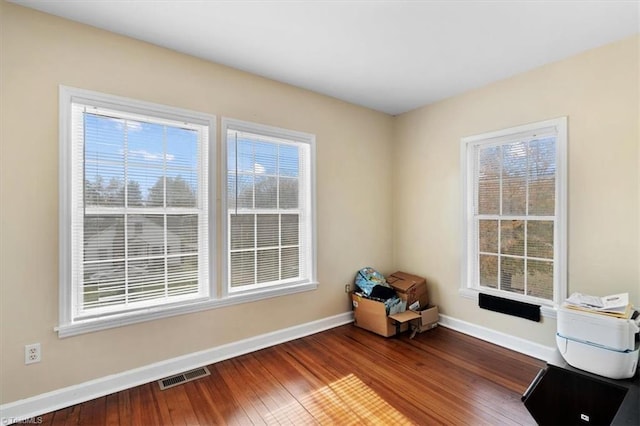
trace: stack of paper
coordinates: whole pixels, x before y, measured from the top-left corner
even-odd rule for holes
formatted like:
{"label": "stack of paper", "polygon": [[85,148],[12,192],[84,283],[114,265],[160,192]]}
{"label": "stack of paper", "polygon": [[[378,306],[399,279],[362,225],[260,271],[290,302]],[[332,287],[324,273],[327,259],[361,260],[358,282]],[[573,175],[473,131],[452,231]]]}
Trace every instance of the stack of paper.
{"label": "stack of paper", "polygon": [[594,296],[577,293],[573,293],[565,302],[565,306],[568,308],[586,311],[599,314],[622,318],[630,318],[632,312],[632,308],[629,302],[629,293],[624,293],[616,294],[603,297]]}

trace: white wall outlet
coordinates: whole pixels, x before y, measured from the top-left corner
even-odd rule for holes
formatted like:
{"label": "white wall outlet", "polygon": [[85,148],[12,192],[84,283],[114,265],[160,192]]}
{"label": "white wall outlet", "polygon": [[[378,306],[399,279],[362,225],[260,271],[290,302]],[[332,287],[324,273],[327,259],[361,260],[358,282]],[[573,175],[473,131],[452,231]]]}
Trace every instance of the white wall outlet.
{"label": "white wall outlet", "polygon": [[26,345],[25,348],[25,364],[29,364],[36,363],[41,361],[41,346],[39,342],[34,344]]}

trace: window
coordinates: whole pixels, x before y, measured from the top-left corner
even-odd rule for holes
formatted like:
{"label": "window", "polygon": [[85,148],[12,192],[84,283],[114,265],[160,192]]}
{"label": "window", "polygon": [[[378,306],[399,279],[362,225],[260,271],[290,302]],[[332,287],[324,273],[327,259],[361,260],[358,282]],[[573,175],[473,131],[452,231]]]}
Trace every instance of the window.
{"label": "window", "polygon": [[461,139],[462,141],[462,165],[464,188],[464,232],[463,293],[472,294],[481,291],[499,296],[552,307],[562,303],[566,294],[566,117]]}
{"label": "window", "polygon": [[225,210],[226,294],[232,295],[254,292],[261,292],[279,288],[294,288],[301,285],[315,284],[315,268],[314,169],[314,149],[315,137],[312,135],[223,118],[222,131],[226,152],[225,159],[226,183]]}
{"label": "window", "polygon": [[214,186],[210,184],[210,147],[214,134],[215,118],[208,115],[61,86],[60,225],[61,256],[60,263],[60,335],[73,334],[79,329],[105,328],[110,324],[156,317],[181,307],[210,299],[214,293],[210,276],[210,199],[215,200]]}

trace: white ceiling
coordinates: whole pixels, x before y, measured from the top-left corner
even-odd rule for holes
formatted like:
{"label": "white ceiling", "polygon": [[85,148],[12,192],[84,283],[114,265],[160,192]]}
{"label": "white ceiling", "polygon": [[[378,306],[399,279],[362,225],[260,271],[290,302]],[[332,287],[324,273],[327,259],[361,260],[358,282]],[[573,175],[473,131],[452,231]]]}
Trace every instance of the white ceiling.
{"label": "white ceiling", "polygon": [[640,1],[531,0],[527,1],[375,1],[371,0],[349,1],[273,1],[190,1],[130,0],[54,1],[14,0],[19,4],[182,52],[391,114],[398,114],[622,38],[640,32]]}

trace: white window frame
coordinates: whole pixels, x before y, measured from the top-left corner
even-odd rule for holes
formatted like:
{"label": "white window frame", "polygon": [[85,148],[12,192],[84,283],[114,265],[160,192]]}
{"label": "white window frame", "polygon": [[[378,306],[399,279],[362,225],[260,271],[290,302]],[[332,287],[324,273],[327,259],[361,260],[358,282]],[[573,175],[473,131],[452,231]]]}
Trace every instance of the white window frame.
{"label": "white window frame", "polygon": [[[247,301],[255,300],[316,289],[318,284],[316,276],[317,253],[316,246],[316,212],[315,135],[307,133],[254,123],[226,117],[222,117],[221,124],[222,156],[221,166],[223,179],[222,192],[222,219],[223,251],[224,255],[222,261],[222,297],[230,299],[240,298]],[[230,282],[230,239],[229,234],[230,230],[227,185],[228,158],[227,147],[227,140],[228,130],[252,133],[275,138],[289,140],[308,145],[310,153],[308,174],[309,186],[307,213],[310,221],[306,225],[309,240],[304,248],[308,253],[307,276],[302,280],[286,281],[273,285],[247,285],[232,290]]]}
{"label": "white window frame", "polygon": [[[212,261],[215,257],[216,240],[215,227],[216,220],[215,209],[216,121],[215,116],[173,107],[64,86],[60,86],[59,91],[60,142],[59,163],[59,323],[56,329],[60,338],[174,315],[197,311],[211,307],[216,297],[215,277],[216,265]],[[173,303],[157,304],[150,303],[144,307],[128,311],[124,310],[93,315],[79,316],[74,301],[75,292],[74,288],[73,247],[72,227],[77,210],[73,184],[77,174],[73,170],[77,161],[84,161],[77,158],[72,137],[72,105],[76,102],[139,116],[146,116],[156,120],[167,120],[198,124],[208,129],[208,135],[200,165],[203,170],[202,179],[206,179],[208,194],[200,193],[208,216],[207,231],[208,239],[206,256],[201,257],[206,263],[206,276],[200,276],[201,284],[199,294],[186,300],[179,300]]]}
{"label": "white window frame", "polygon": [[[557,309],[567,296],[567,117],[553,119],[467,137],[461,138],[462,210],[462,250],[460,294],[464,297],[477,299],[480,292],[486,293],[509,299],[541,305],[542,316],[555,317]],[[474,147],[485,144],[498,144],[535,134],[542,129],[553,129],[556,134],[556,161],[555,204],[553,302],[535,297],[494,289],[479,286],[477,269],[478,239],[475,234],[474,217],[476,164],[475,164]]]}

